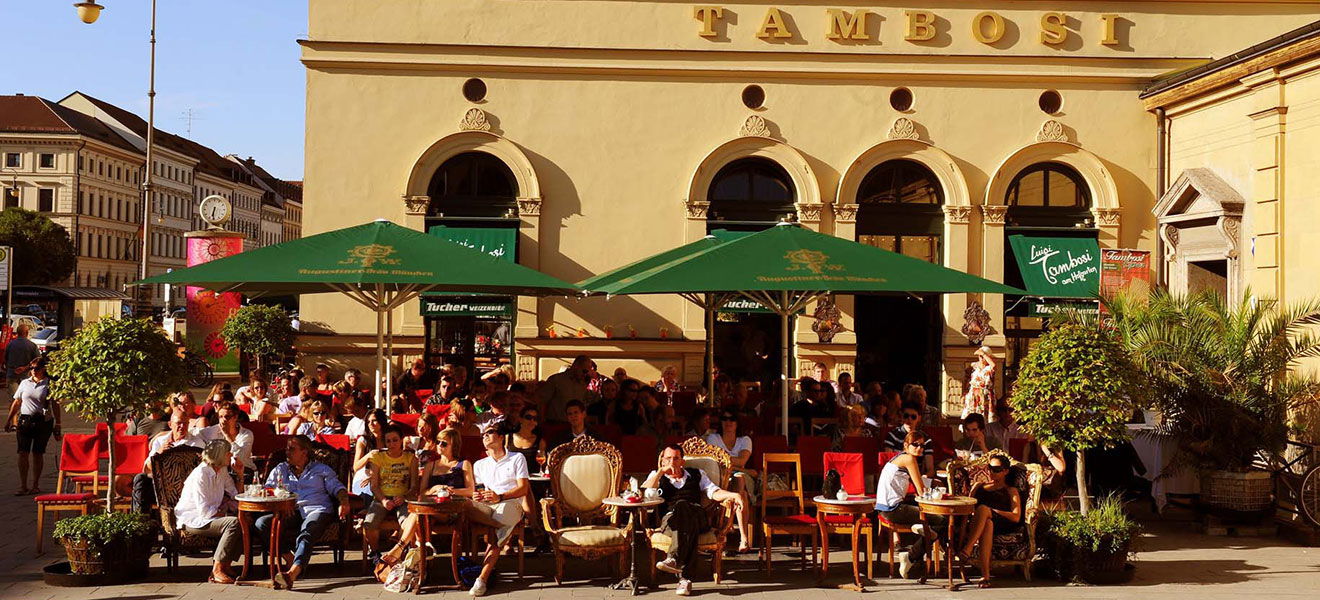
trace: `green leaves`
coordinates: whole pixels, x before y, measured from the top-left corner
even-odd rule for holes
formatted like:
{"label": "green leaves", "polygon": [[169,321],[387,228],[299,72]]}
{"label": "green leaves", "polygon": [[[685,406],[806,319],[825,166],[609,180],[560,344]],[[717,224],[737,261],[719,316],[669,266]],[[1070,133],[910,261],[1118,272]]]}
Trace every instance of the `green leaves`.
{"label": "green leaves", "polygon": [[175,345],[148,319],[103,319],[83,327],[54,354],[50,365],[52,394],[63,402],[64,406],[79,413],[88,420],[100,420],[112,413],[123,411],[144,411],[154,404],[165,400],[169,394],[186,388],[186,374]]}
{"label": "green leaves", "polygon": [[37,212],[15,207],[0,212],[0,246],[12,246],[14,250],[14,285],[48,285],[65,279],[74,271],[76,258],[74,246],[65,228]]}
{"label": "green leaves", "polygon": [[227,345],[238,348],[257,357],[262,357],[272,354],[284,355],[293,344],[295,332],[292,328],[289,314],[280,307],[253,304],[241,308],[230,316],[220,331]]}
{"label": "green leaves", "polygon": [[1054,513],[1051,522],[1051,533],[1075,547],[1089,548],[1095,552],[1117,552],[1130,547],[1129,542],[1136,537],[1140,530],[1140,526],[1128,516],[1124,510],[1122,501],[1115,496],[1111,495],[1100,500],[1097,506],[1085,514],[1079,512],[1069,511]]}
{"label": "green leaves", "polygon": [[149,535],[154,531],[155,523],[146,515],[133,512],[127,513],[112,512],[108,513],[94,513],[60,520],[56,524],[53,537],[81,539],[97,544],[106,544],[112,541],[129,539]]}

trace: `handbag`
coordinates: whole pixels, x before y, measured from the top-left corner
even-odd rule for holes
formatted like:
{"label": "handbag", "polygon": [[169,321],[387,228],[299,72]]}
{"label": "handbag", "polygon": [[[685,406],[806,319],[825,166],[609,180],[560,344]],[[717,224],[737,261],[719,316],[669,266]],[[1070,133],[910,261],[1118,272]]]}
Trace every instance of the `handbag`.
{"label": "handbag", "polygon": [[26,435],[31,434],[37,430],[45,420],[44,415],[20,414],[18,417],[16,427],[17,432]]}
{"label": "handbag", "polygon": [[822,484],[821,495],[827,498],[835,498],[841,488],[841,477],[837,470],[833,469],[829,469],[824,475]]}

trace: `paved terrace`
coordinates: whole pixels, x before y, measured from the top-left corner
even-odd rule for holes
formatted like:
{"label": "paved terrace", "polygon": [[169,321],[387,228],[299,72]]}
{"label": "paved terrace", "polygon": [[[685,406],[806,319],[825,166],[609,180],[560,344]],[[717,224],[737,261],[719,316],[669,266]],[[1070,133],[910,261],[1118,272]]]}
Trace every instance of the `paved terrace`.
{"label": "paved terrace", "polygon": [[[1147,519],[1134,579],[1123,586],[1064,586],[1052,581],[1025,582],[1010,572],[1001,573],[993,589],[949,592],[935,585],[881,578],[866,587],[866,597],[884,596],[908,599],[948,598],[952,596],[1027,600],[1157,598],[1164,600],[1241,600],[1245,598],[1298,599],[1315,600],[1320,592],[1320,549],[1299,546],[1277,538],[1236,538],[1202,536],[1191,519]],[[13,433],[0,434],[0,570],[0,598],[19,600],[130,598],[148,600],[172,598],[193,599],[365,598],[399,597],[360,573],[358,552],[349,552],[347,564],[337,570],[327,554],[319,554],[294,591],[280,591],[244,586],[224,586],[204,583],[209,567],[209,557],[184,557],[176,574],[166,575],[162,560],[154,557],[151,577],[143,583],[99,588],[62,588],[45,586],[40,571],[47,564],[64,560],[62,547],[48,538],[44,556],[34,556],[35,510],[30,497],[12,497],[17,485]],[[797,555],[777,554],[774,576],[766,576],[754,556],[726,559],[726,580],[721,586],[698,579],[693,595],[711,597],[722,595],[791,600],[857,597],[857,593],[837,588],[851,579],[848,554],[836,545],[828,587],[816,587],[814,574],[799,571]],[[556,586],[552,578],[553,562],[549,556],[528,556],[526,580],[519,582],[507,575],[491,586],[491,595],[515,600],[626,597],[627,593],[608,590],[605,586],[613,580],[606,566],[569,558],[564,586]],[[660,574],[663,587],[649,595],[673,595],[674,577]],[[53,491],[55,466],[52,453],[42,488]],[[469,598],[465,592],[428,590],[427,597]],[[66,416],[73,432],[92,430]],[[515,563],[507,559],[501,567],[511,574]],[[885,572],[884,563],[877,563],[877,576]],[[448,579],[446,565],[439,576],[442,582]]]}

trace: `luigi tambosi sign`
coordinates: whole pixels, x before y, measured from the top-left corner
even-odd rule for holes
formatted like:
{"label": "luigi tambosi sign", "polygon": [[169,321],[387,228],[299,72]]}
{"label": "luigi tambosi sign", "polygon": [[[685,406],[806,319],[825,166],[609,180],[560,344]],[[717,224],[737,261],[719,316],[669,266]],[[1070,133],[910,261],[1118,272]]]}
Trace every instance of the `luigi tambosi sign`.
{"label": "luigi tambosi sign", "polygon": [[1009,239],[1025,288],[1030,295],[1048,298],[1093,298],[1098,294],[1101,270],[1100,250],[1097,241],[1089,238],[1033,237],[1013,235]]}

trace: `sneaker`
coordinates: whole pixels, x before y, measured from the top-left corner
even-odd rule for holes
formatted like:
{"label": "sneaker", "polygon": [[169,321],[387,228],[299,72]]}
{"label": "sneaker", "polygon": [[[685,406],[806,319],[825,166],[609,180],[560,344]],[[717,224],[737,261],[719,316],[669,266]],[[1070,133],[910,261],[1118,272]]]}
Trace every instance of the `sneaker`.
{"label": "sneaker", "polygon": [[680,579],[677,586],[676,594],[680,596],[689,596],[691,593],[692,582],[687,579]]}
{"label": "sneaker", "polygon": [[911,530],[914,534],[925,537],[926,533],[926,525],[919,523],[911,525]]}
{"label": "sneaker", "polygon": [[673,574],[681,574],[681,570],[677,564],[676,560],[672,558],[665,558],[667,559],[657,562],[655,566],[659,570]]}
{"label": "sneaker", "polygon": [[484,596],[487,592],[487,585],[485,580],[478,578],[475,581],[469,593],[475,597]]}
{"label": "sneaker", "polygon": [[898,553],[899,567],[898,572],[901,579],[908,579],[914,565],[911,559],[908,551]]}

